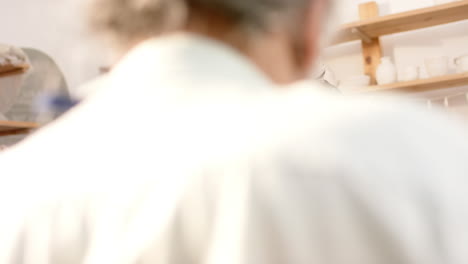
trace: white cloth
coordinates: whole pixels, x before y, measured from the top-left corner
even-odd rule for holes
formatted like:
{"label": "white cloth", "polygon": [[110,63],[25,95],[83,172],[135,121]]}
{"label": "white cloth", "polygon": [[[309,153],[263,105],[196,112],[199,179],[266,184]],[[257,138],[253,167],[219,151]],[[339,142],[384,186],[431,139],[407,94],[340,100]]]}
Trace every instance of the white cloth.
{"label": "white cloth", "polygon": [[319,60],[314,68],[314,71],[312,75],[314,79],[318,80],[335,88],[337,88],[340,82],[336,79],[335,75],[331,69],[320,60]]}
{"label": "white cloth", "polygon": [[24,142],[0,155],[0,263],[31,264],[83,263],[88,264],[134,264],[138,263],[183,264],[311,264],[391,264],[468,264],[468,162],[468,149],[464,127],[456,121],[436,113],[430,115],[426,109],[386,99],[354,99],[323,93],[322,89],[306,88],[278,89],[244,58],[223,45],[196,36],[178,35],[149,41],[132,51],[106,78],[99,81],[101,88],[81,105],[53,124],[43,129]]}

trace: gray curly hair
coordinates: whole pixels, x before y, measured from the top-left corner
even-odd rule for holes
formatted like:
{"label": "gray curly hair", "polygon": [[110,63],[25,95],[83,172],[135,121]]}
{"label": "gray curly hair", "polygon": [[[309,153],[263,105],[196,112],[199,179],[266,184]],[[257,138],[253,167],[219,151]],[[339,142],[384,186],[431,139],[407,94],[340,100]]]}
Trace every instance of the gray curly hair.
{"label": "gray curly hair", "polygon": [[[91,28],[96,32],[107,35],[120,42],[128,42],[174,30],[183,25],[190,12],[199,9],[213,11],[222,16],[229,19],[241,28],[252,30],[252,29],[263,30],[267,29],[273,14],[286,14],[293,10],[300,10],[312,0],[91,0],[90,21]],[[285,21],[292,20],[294,16],[285,19]]]}

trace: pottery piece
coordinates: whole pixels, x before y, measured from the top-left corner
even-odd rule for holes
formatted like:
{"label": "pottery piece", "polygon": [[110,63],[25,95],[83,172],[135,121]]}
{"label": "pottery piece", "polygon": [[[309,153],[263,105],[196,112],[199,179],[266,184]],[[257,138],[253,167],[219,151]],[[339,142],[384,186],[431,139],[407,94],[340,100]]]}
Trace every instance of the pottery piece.
{"label": "pottery piece", "polygon": [[377,83],[380,85],[390,84],[396,82],[397,78],[397,74],[395,65],[393,63],[390,58],[391,57],[383,57],[380,64],[377,69],[376,75]]}
{"label": "pottery piece", "polygon": [[455,59],[455,64],[457,68],[457,72],[460,73],[468,72],[468,54],[461,56]]}
{"label": "pottery piece", "polygon": [[448,63],[448,57],[444,56],[440,57],[430,58],[425,59],[425,64],[427,72],[430,77],[437,77],[442,76],[447,74],[449,70]]}

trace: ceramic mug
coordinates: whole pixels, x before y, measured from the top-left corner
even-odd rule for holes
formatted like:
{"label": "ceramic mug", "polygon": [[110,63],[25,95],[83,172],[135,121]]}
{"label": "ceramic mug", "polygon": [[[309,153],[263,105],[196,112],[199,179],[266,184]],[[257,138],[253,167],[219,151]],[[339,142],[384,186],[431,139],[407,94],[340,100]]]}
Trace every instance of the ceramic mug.
{"label": "ceramic mug", "polygon": [[455,64],[457,68],[457,72],[460,73],[468,72],[468,54],[461,56],[455,59]]}
{"label": "ceramic mug", "polygon": [[379,85],[384,85],[393,83],[397,81],[397,71],[395,65],[392,61],[390,57],[381,57],[381,62],[377,68],[376,75],[376,80]]}
{"label": "ceramic mug", "polygon": [[400,78],[401,78],[401,81],[411,81],[418,80],[419,78],[419,67],[415,66],[409,66],[404,69]]}
{"label": "ceramic mug", "polygon": [[435,77],[442,76],[447,74],[449,70],[448,63],[448,57],[444,56],[440,57],[430,58],[425,59],[425,64],[427,72],[430,77]]}

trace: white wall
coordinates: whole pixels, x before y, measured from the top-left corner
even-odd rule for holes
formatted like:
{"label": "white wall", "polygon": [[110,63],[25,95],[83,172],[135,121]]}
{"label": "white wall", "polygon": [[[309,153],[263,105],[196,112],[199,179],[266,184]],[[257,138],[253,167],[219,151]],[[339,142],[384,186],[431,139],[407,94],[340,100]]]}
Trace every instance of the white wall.
{"label": "white wall", "polygon": [[[456,23],[420,30],[387,36],[380,39],[383,46],[384,56],[392,56],[398,69],[403,69],[408,66],[421,66],[424,70],[424,58],[445,55],[452,59],[463,54],[468,54],[468,21],[462,21]],[[363,73],[361,50],[360,42],[356,41],[357,42],[347,43],[327,49],[326,54],[326,61],[335,72],[339,79],[343,79],[351,75],[359,74]],[[434,0],[377,0],[380,11],[380,15],[407,11],[413,9],[431,6],[434,4]],[[341,0],[340,11],[341,24],[358,20],[358,3],[371,1],[355,0]],[[461,87],[425,93],[423,94],[428,97],[449,95],[461,91],[468,91],[468,87]],[[452,63],[452,71],[455,71],[455,67]],[[423,72],[423,77],[427,77],[427,73]]]}
{"label": "white wall", "polygon": [[9,44],[40,49],[50,55],[58,64],[64,73],[72,91],[78,86],[84,82],[98,75],[98,68],[107,62],[108,57],[97,44],[91,40],[85,31],[82,10],[82,5],[85,0],[0,0],[1,15],[0,16],[0,43]]}

